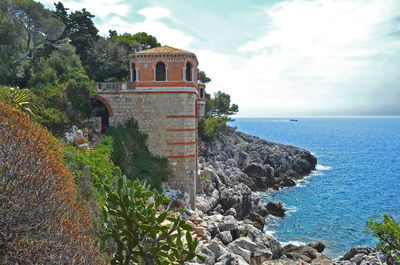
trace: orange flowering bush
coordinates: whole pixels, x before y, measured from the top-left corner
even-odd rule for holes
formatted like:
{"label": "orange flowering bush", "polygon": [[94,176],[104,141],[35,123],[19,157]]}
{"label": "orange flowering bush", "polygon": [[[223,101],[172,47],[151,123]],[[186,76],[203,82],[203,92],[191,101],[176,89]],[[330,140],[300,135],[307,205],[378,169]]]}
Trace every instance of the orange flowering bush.
{"label": "orange flowering bush", "polygon": [[76,194],[73,177],[62,162],[61,146],[49,132],[38,124],[31,123],[27,117],[17,112],[5,104],[0,103],[0,264],[104,264],[101,256],[94,246],[88,230],[91,226],[90,221],[85,209],[75,200]]}

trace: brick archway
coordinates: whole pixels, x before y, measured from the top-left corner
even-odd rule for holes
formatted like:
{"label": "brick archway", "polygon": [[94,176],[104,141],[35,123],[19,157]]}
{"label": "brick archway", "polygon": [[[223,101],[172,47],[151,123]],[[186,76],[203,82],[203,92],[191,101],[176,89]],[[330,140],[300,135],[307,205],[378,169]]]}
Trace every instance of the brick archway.
{"label": "brick archway", "polygon": [[94,98],[98,100],[102,103],[104,104],[107,109],[109,116],[109,117],[113,117],[113,112],[111,106],[107,101],[106,99],[98,95],[97,94]]}

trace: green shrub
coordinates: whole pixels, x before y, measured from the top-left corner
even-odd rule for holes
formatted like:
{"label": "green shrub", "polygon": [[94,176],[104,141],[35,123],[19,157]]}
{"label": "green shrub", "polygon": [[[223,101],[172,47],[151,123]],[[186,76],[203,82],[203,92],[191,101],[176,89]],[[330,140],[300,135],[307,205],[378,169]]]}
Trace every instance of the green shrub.
{"label": "green shrub", "polygon": [[394,250],[398,250],[396,257],[400,263],[400,222],[396,222],[392,216],[385,214],[383,218],[383,223],[375,220],[379,217],[375,216],[371,217],[369,221],[366,224],[366,228],[365,232],[368,234],[372,234],[372,236],[376,237],[380,240],[376,245],[377,250],[381,251],[382,253],[387,254]]}
{"label": "green shrub", "polygon": [[56,135],[61,135],[67,128],[69,124],[69,120],[66,116],[65,112],[55,108],[47,108],[39,111],[38,116],[38,122],[45,126],[46,127]]}
{"label": "green shrub", "polygon": [[203,120],[199,121],[199,137],[203,140],[207,142],[211,142],[217,134],[218,130],[222,130],[227,127],[226,122],[229,121],[229,118],[225,116],[221,117],[217,117],[209,116]]}
{"label": "green shrub", "polygon": [[167,180],[170,173],[168,169],[168,160],[164,158],[153,156],[148,149],[146,142],[147,136],[139,131],[137,122],[132,119],[128,121],[125,127],[110,127],[107,131],[107,135],[112,137],[114,150],[112,154],[112,158],[115,164],[121,168],[122,173],[132,179],[137,178],[149,184],[154,188],[161,189],[161,182]]}
{"label": "green shrub", "polygon": [[[100,179],[96,184],[100,194],[104,197],[105,204],[103,208],[103,213],[105,229],[105,233],[99,235],[103,242],[102,246],[103,250],[105,243],[112,239],[117,245],[117,249],[112,257],[111,264],[143,264],[147,265],[158,264],[182,264],[195,258],[197,256],[200,260],[202,257],[195,252],[198,242],[197,238],[193,240],[190,232],[193,228],[189,225],[178,216],[168,216],[168,209],[163,211],[161,205],[164,203],[169,203],[169,200],[155,189],[151,191],[149,186],[146,187],[140,184],[139,180],[131,181],[122,176],[118,178],[118,188],[115,192],[108,182]],[[186,240],[186,245],[182,239],[184,236]]]}

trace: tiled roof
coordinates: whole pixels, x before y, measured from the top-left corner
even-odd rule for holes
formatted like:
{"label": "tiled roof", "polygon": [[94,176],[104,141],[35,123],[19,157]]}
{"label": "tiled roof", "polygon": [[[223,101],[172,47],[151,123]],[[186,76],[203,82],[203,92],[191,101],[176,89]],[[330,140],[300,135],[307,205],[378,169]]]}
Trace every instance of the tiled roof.
{"label": "tiled roof", "polygon": [[165,45],[165,46],[156,47],[151,49],[144,50],[139,52],[136,53],[138,54],[177,54],[194,54],[191,52],[176,48]]}

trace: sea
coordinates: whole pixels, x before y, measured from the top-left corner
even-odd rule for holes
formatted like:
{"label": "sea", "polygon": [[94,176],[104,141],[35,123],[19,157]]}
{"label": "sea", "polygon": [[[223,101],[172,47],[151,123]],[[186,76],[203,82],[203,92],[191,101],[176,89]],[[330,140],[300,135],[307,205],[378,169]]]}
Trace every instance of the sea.
{"label": "sea", "polygon": [[395,217],[400,218],[400,117],[319,117],[317,118],[249,118],[238,118],[229,124],[236,127],[239,131],[260,137],[269,141],[291,145],[303,148],[309,151],[317,157],[318,163],[316,170],[297,183],[295,187],[287,188],[277,191],[271,191],[259,192],[260,199],[265,204],[271,201],[280,201],[287,210],[284,218],[268,218],[266,232],[271,234],[285,244],[291,244],[300,245],[318,241],[323,242],[326,246],[324,254],[332,258],[337,258],[341,256],[352,247],[358,245],[375,246],[377,240],[364,232],[366,223],[372,215],[381,218],[386,213]]}

